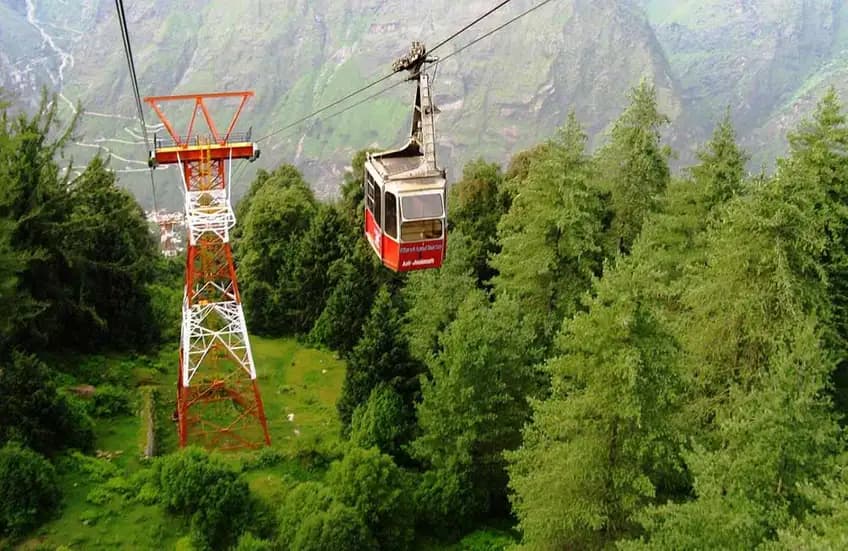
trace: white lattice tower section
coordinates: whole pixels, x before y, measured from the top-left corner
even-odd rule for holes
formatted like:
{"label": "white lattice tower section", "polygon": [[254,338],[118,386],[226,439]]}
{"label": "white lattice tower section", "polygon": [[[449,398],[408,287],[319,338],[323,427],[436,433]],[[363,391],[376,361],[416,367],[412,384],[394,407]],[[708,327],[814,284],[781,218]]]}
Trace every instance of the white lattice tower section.
{"label": "white lattice tower section", "polygon": [[[184,301],[182,337],[183,365],[187,367],[182,372],[184,386],[188,387],[197,371],[210,354],[222,348],[229,352],[229,357],[255,381],[256,376],[242,305],[235,301],[201,304],[190,307]],[[218,328],[209,328],[221,324]]]}
{"label": "white lattice tower section", "polygon": [[[200,258],[202,274],[200,278],[189,276],[184,294],[182,324],[182,382],[185,387],[189,387],[193,378],[210,354],[223,352],[255,381],[256,373],[249,342],[243,308],[239,298],[234,271],[222,274],[223,262],[230,268],[232,260],[229,248],[230,230],[234,227],[236,220],[224,178],[225,162],[212,163],[205,154],[194,171],[180,163],[181,173],[190,175],[183,178],[186,191],[184,204],[190,247],[189,264],[193,264],[199,254],[219,258]],[[199,243],[205,245],[198,250]]]}

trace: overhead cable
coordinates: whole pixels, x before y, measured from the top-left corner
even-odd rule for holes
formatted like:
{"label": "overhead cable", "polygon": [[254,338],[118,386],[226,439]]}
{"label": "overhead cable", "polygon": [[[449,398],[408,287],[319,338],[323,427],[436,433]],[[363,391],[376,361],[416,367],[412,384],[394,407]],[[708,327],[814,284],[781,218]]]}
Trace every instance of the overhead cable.
{"label": "overhead cable", "polygon": [[[150,151],[150,144],[147,131],[147,126],[145,122],[141,97],[139,90],[138,82],[131,45],[123,2],[123,0],[115,0],[116,8],[121,31],[124,50],[126,56],[130,77],[133,92],[142,134],[144,138],[146,147],[148,152]],[[152,166],[149,170],[151,187],[154,218],[158,209],[157,204],[155,183]]]}
{"label": "overhead cable", "polygon": [[430,47],[429,53],[435,52],[435,51],[453,40],[466,31],[510,2],[512,0],[505,0],[494,7],[465,26],[464,27],[447,38],[441,41],[431,48]]}
{"label": "overhead cable", "polygon": [[435,66],[442,63],[484,39],[492,35],[540,8],[554,0],[543,0],[542,2],[528,9],[516,16],[480,36],[456,50],[434,62],[432,65]]}
{"label": "overhead cable", "polygon": [[353,97],[391,78],[396,73],[391,73],[356,90],[336,100],[285,126],[256,140],[258,142],[265,140],[300,124],[335,106],[340,104]]}

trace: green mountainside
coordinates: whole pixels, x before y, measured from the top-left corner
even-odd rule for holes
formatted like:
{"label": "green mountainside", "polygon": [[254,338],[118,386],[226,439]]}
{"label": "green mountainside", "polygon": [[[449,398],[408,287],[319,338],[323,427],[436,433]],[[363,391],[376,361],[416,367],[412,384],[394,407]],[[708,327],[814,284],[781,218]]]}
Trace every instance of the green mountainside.
{"label": "green mountainside", "polygon": [[[395,58],[405,53],[413,39],[435,44],[486,10],[492,3],[438,0],[421,4],[400,0],[306,0],[220,2],[147,0],[126,5],[142,95],[225,89],[255,89],[256,99],[241,121],[261,137],[387,72]],[[480,155],[499,161],[551,134],[564,120],[569,109],[575,108],[594,135],[601,132],[626,103],[626,91],[645,75],[657,81],[664,109],[674,116],[680,112],[680,101],[667,63],[639,7],[613,0],[587,1],[552,3],[440,65],[433,90],[441,112],[438,122],[441,162],[457,177],[463,163]],[[49,23],[69,19],[60,1],[28,0],[35,4],[36,25],[67,40],[56,44],[73,55],[73,66],[64,74],[63,95],[100,115],[84,116],[79,143],[105,146],[123,159],[144,160],[144,147],[123,142],[139,141],[129,83],[112,2],[89,0],[74,18],[82,35],[54,28]],[[353,152],[367,146],[394,146],[406,134],[413,93],[412,85],[398,87],[377,99],[328,120],[316,119],[261,143],[263,154],[257,166],[273,166],[289,161],[301,168],[323,197],[334,193]],[[534,5],[532,0],[516,0],[488,20],[436,53],[445,56],[479,35]],[[122,177],[144,200],[147,186],[144,173],[124,173]],[[179,199],[173,170],[162,191],[174,205]],[[112,167],[119,170],[144,169],[142,165],[113,157]],[[28,55],[58,56],[49,46],[36,43]],[[26,21],[26,2],[4,3]],[[82,146],[79,158],[92,154],[93,148]]]}
{"label": "green mountainside", "polygon": [[[626,103],[626,91],[646,75],[657,83],[661,106],[673,120],[670,142],[680,150],[680,162],[686,162],[729,105],[743,145],[761,152],[753,163],[767,163],[784,149],[784,133],[831,83],[848,91],[848,9],[841,0],[557,0],[441,65],[433,89],[442,113],[437,121],[442,162],[455,177],[464,163],[481,155],[497,162],[549,135],[574,108],[596,145],[610,122]],[[434,44],[491,7],[491,2],[379,0],[239,0],[226,2],[145,0],[126,6],[142,94],[156,95],[224,89],[253,89],[257,96],[241,122],[261,138],[383,74],[414,39]],[[80,101],[91,114],[84,117],[76,155],[82,161],[102,146],[114,153],[112,165],[142,200],[150,203],[140,141],[113,2],[98,0],[68,3],[57,0],[0,0],[0,86],[24,96],[35,95],[41,83],[62,91],[68,105]],[[258,167],[293,161],[314,183],[319,196],[334,195],[353,152],[367,146],[393,146],[405,136],[413,90],[404,85],[335,117],[313,119],[261,142],[264,157],[240,176],[241,180]],[[443,56],[536,3],[531,0],[517,0],[437,53]],[[172,207],[179,203],[175,172],[162,172],[159,192]]]}
{"label": "green mountainside", "polygon": [[749,150],[757,152],[756,162],[770,163],[774,157],[784,151],[786,131],[796,125],[804,113],[808,113],[829,86],[834,85],[842,93],[848,92],[848,9],[842,0],[643,0],[643,4],[670,63],[684,100],[687,126],[700,129],[703,136],[711,130],[711,122],[718,120],[729,106],[734,120],[739,128],[742,142]]}

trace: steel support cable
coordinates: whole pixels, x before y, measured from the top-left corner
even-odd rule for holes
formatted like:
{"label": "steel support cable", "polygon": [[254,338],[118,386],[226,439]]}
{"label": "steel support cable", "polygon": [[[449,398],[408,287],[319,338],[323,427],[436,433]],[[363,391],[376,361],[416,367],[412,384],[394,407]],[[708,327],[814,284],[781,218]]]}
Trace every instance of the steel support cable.
{"label": "steel support cable", "polygon": [[554,0],[543,0],[542,2],[530,8],[480,36],[456,50],[432,63],[431,66],[436,66],[442,63],[465,50],[506,27],[553,1]]}
{"label": "steel support cable", "polygon": [[[500,25],[494,28],[454,51],[430,64],[431,67],[435,67],[492,35],[549,3],[554,0],[543,0],[542,2],[528,9]],[[407,82],[409,78],[406,78],[381,89],[374,93],[340,110],[323,117],[318,120],[325,121],[331,119],[382,95],[383,94]],[[414,79],[419,75],[416,73],[410,78]],[[294,132],[283,135],[286,137]],[[282,129],[276,133],[282,132]]]}
{"label": "steel support cable", "polygon": [[144,125],[142,128],[146,145],[149,147],[149,142],[146,131],[146,126],[143,113],[143,109],[138,86],[137,73],[136,73],[125,13],[122,0],[116,0],[116,4],[123,41],[124,49],[126,55],[133,93],[140,122]]}
{"label": "steel support cable", "polygon": [[[147,132],[147,126],[144,118],[141,97],[139,91],[138,82],[126,19],[123,0],[115,0],[117,14],[120,26],[124,50],[126,56],[131,83],[142,133],[147,151],[150,152],[150,143]],[[152,167],[150,167],[149,172],[152,195],[153,209],[154,217],[157,216],[158,207],[157,203],[155,182]]]}
{"label": "steel support cable", "polygon": [[428,53],[432,53],[446,44],[450,42],[466,31],[510,2],[512,0],[505,0],[500,3],[459,30],[447,38],[441,41],[431,48],[429,49]]}
{"label": "steel support cable", "polygon": [[244,170],[250,163],[246,161],[242,160],[240,164],[236,169],[234,174],[231,176],[230,185],[231,185],[237,180],[240,175]]}
{"label": "steel support cable", "polygon": [[[394,71],[332,102],[323,106],[293,122],[256,140],[258,142],[266,140],[300,124],[366,91],[391,78],[398,71]],[[509,3],[512,0],[504,0],[494,7],[445,39],[436,44],[429,52],[433,52],[453,40],[466,31],[494,13],[499,9]],[[393,85],[383,90],[386,91],[397,86]],[[368,99],[373,99],[377,95],[371,95]],[[364,102],[357,102],[354,106],[360,105]]]}
{"label": "steel support cable", "polygon": [[[344,108],[318,120],[322,121],[329,120],[346,112],[383,94],[401,85],[406,83],[408,79],[404,79],[396,82]],[[277,134],[294,127],[308,120],[310,117],[305,118],[262,138],[258,141]],[[234,178],[237,178],[242,171],[248,164],[244,162],[236,171]],[[284,135],[284,137],[294,134],[294,131]]]}
{"label": "steel support cable", "polygon": [[262,141],[279,134],[304,122],[331,108],[336,106],[369,89],[391,78],[395,74],[394,72],[378,79],[334,101],[287,125],[256,140],[258,142]]}

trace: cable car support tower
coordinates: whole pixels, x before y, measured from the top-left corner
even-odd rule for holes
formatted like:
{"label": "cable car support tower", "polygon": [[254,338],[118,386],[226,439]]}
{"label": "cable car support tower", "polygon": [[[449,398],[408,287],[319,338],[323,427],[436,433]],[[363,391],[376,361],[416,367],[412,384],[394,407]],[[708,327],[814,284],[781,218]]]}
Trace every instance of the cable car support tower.
{"label": "cable car support tower", "polygon": [[[240,297],[230,241],[230,232],[235,223],[229,178],[232,160],[240,159],[255,160],[260,154],[249,133],[234,133],[235,125],[246,103],[255,94],[245,91],[241,92],[150,97],[144,99],[162,121],[170,139],[156,136],[149,160],[151,168],[161,164],[177,164],[181,175],[188,237],[182,318],[176,415],[181,448],[191,443],[219,449],[254,448],[271,444]],[[238,106],[225,132],[220,134],[206,105],[208,100],[239,101]],[[162,109],[165,103],[192,109],[186,134],[178,134]]]}

